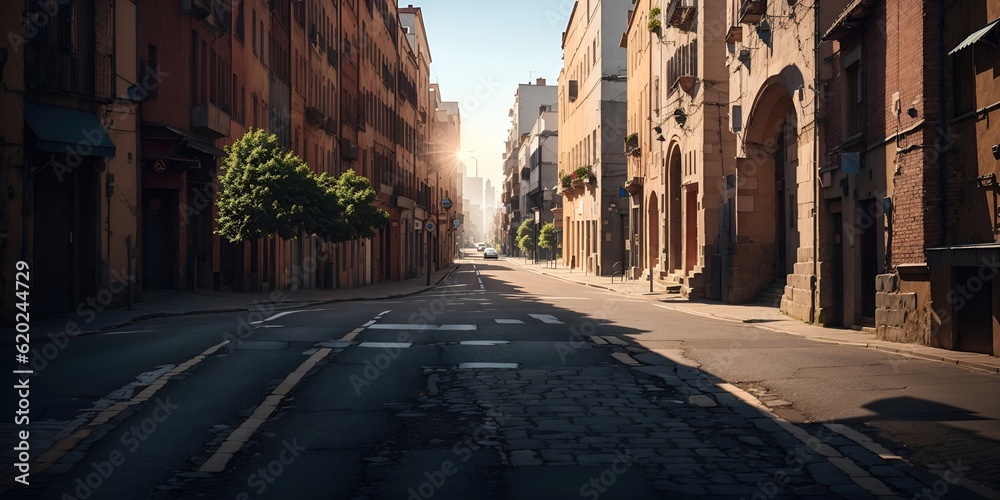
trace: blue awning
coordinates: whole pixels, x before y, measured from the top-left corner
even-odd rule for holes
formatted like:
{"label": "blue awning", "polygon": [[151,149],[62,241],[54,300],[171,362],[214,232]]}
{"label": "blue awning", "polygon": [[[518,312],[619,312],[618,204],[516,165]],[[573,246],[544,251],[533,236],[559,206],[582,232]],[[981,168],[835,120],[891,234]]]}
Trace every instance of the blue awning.
{"label": "blue awning", "polygon": [[971,34],[949,53],[950,56],[957,52],[974,44],[980,40],[985,36],[999,24],[1000,24],[1000,17],[980,28]]}
{"label": "blue awning", "polygon": [[35,146],[38,150],[55,153],[72,153],[82,156],[90,156],[111,157],[115,156],[115,146],[94,113],[76,109],[66,108],[24,101],[24,119],[37,138]]}

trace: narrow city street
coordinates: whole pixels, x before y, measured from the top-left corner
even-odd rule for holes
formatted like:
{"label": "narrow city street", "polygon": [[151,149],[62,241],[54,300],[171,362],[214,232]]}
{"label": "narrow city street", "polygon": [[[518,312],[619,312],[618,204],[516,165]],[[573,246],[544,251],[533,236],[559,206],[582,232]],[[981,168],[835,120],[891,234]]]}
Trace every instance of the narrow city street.
{"label": "narrow city street", "polygon": [[1000,422],[1000,377],[957,366],[855,347],[818,342],[761,328],[764,324],[735,322],[676,312],[659,300],[570,283],[537,273],[538,267],[515,259],[483,260],[473,251],[436,289],[420,294],[389,299],[319,305],[263,314],[225,313],[154,319],[73,340],[31,380],[33,445],[50,466],[32,474],[32,487],[7,490],[3,498],[455,498],[661,498],[669,495],[746,498],[836,497],[995,498],[1000,487]]}

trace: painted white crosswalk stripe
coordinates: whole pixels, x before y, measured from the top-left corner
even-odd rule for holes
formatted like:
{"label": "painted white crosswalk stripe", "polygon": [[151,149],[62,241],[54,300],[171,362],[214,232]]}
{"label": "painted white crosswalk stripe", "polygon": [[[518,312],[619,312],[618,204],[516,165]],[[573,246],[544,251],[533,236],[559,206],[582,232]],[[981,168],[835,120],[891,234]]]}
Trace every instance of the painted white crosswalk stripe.
{"label": "painted white crosswalk stripe", "polygon": [[358,346],[360,347],[377,348],[389,349],[394,348],[407,348],[411,347],[412,343],[386,342],[361,342]]}
{"label": "painted white crosswalk stripe", "polygon": [[502,319],[498,318],[494,321],[499,324],[524,324],[524,322],[520,320],[516,319]]}
{"label": "painted white crosswalk stripe", "polygon": [[437,327],[437,330],[444,331],[467,331],[476,330],[478,326],[470,324],[455,324],[453,325],[441,325]]}
{"label": "painted white crosswalk stripe", "polygon": [[416,330],[423,331],[427,330],[450,331],[469,331],[476,330],[477,326],[473,324],[457,324],[435,325],[407,324],[375,324],[368,327],[369,330]]}
{"label": "painted white crosswalk stripe", "polygon": [[465,363],[460,363],[458,367],[460,369],[518,369],[518,363],[506,363],[484,362],[467,362]]}
{"label": "painted white crosswalk stripe", "polygon": [[555,318],[554,316],[545,314],[529,314],[530,317],[540,320],[544,323],[551,324],[564,324],[563,322]]}

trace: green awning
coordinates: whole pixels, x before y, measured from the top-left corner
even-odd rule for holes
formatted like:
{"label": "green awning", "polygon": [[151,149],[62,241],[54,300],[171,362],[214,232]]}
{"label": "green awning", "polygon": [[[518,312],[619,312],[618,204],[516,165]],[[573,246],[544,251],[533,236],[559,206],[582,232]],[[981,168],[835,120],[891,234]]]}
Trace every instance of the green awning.
{"label": "green awning", "polygon": [[984,37],[1000,23],[1000,17],[980,28],[971,34],[949,53],[950,56],[957,52],[974,44]]}
{"label": "green awning", "polygon": [[24,119],[37,138],[35,146],[38,150],[55,153],[72,153],[82,156],[92,156],[111,157],[115,156],[115,146],[94,113],[85,111],[24,101]]}

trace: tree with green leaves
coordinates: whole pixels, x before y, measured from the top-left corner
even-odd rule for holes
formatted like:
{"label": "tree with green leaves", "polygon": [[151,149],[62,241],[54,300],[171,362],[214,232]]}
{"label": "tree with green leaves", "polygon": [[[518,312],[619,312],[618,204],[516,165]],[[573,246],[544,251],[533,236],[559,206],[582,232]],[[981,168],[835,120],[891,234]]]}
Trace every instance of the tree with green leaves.
{"label": "tree with green leaves", "polygon": [[227,155],[223,160],[218,201],[217,233],[232,242],[252,241],[264,236],[275,234],[284,239],[292,239],[301,234],[314,234],[330,242],[337,242],[374,237],[376,228],[388,225],[389,215],[373,205],[376,193],[367,179],[350,170],[338,177],[314,174],[304,162],[292,153],[282,149],[276,135],[252,128],[248,133],[226,149]]}
{"label": "tree with green leaves", "polygon": [[[275,234],[286,239],[294,238],[300,230],[308,231],[322,224],[322,213],[313,205],[324,197],[309,167],[293,153],[282,149],[276,136],[259,129],[252,129],[226,149],[227,156],[223,159],[217,203],[218,211],[216,233],[233,242],[252,241],[265,236]],[[331,205],[323,209],[338,211]],[[335,201],[327,198],[328,203]]]}
{"label": "tree with green leaves", "polygon": [[539,232],[539,240],[538,244],[540,248],[550,249],[554,249],[556,245],[556,232],[554,223],[549,222],[543,225]]}
{"label": "tree with green leaves", "polygon": [[[369,180],[352,170],[347,170],[339,177],[335,179],[325,174],[319,176],[319,184],[326,190],[332,190],[342,211],[336,219],[345,230],[337,236],[344,235],[347,239],[370,238],[375,236],[377,228],[388,225],[390,218],[388,213],[374,206],[374,201],[377,195]],[[339,239],[335,241],[344,241]]]}
{"label": "tree with green leaves", "polygon": [[533,246],[534,236],[534,221],[531,219],[527,219],[522,222],[517,231],[516,244],[523,252],[531,252]]}

